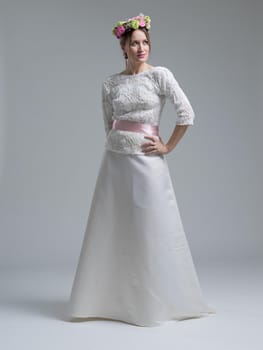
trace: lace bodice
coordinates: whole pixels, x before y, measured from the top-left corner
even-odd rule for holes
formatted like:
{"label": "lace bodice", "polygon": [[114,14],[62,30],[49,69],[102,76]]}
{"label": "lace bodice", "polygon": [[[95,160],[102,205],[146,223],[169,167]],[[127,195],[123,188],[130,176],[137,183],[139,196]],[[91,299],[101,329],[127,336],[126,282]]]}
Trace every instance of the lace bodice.
{"label": "lace bodice", "polygon": [[138,132],[118,130],[111,129],[112,123],[114,119],[123,119],[156,125],[160,125],[161,116],[167,97],[175,107],[175,124],[180,125],[193,125],[195,115],[192,107],[187,97],[171,71],[167,68],[162,66],[157,66],[134,75],[128,75],[117,73],[107,76],[102,85],[102,104],[104,127],[106,135],[105,147],[113,151],[128,154],[144,154],[141,149],[141,145],[149,140],[144,138],[144,134]]}

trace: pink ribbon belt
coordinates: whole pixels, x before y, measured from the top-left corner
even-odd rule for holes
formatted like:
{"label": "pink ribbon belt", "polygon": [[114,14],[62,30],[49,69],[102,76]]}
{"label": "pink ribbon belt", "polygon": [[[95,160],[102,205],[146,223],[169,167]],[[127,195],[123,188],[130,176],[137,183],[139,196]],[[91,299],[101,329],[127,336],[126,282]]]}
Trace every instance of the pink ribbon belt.
{"label": "pink ribbon belt", "polygon": [[158,125],[152,125],[147,123],[143,123],[127,120],[118,120],[114,119],[112,126],[112,129],[118,130],[122,130],[129,131],[138,132],[155,135],[158,136],[159,132],[159,128]]}

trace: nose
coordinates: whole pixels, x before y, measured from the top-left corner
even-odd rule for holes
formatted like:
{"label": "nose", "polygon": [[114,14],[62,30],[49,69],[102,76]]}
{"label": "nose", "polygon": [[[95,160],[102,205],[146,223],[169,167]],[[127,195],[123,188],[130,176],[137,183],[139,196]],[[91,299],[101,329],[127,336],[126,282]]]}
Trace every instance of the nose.
{"label": "nose", "polygon": [[142,49],[143,45],[142,42],[140,45],[139,43],[139,50],[140,52],[144,50]]}

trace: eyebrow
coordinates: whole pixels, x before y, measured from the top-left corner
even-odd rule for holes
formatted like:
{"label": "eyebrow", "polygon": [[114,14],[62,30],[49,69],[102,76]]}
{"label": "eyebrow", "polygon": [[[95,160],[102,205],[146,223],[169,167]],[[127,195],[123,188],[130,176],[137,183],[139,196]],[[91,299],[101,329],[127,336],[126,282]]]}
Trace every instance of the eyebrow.
{"label": "eyebrow", "polygon": [[[140,40],[131,40],[131,42],[138,42]],[[148,39],[143,39],[143,41],[148,41]]]}

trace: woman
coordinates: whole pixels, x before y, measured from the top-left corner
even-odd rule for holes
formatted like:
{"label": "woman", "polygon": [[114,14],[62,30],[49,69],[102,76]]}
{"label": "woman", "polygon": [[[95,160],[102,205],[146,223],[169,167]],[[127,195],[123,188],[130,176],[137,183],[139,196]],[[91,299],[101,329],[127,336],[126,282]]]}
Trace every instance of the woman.
{"label": "woman", "polygon": [[[208,315],[216,312],[204,300],[182,223],[165,155],[174,149],[189,125],[193,125],[194,113],[189,101],[170,70],[161,66],[152,66],[147,63],[151,47],[149,33],[150,17],[141,15],[117,23],[112,32],[119,40],[126,62],[126,70],[107,76],[102,85],[102,103],[106,142],[92,201],[85,234],[70,298],[70,314],[73,320],[96,318],[114,319],[140,326],[158,326],[170,320],[180,320]],[[165,145],[158,132],[159,121],[167,97],[174,104],[176,112],[176,126],[169,140]]]}

